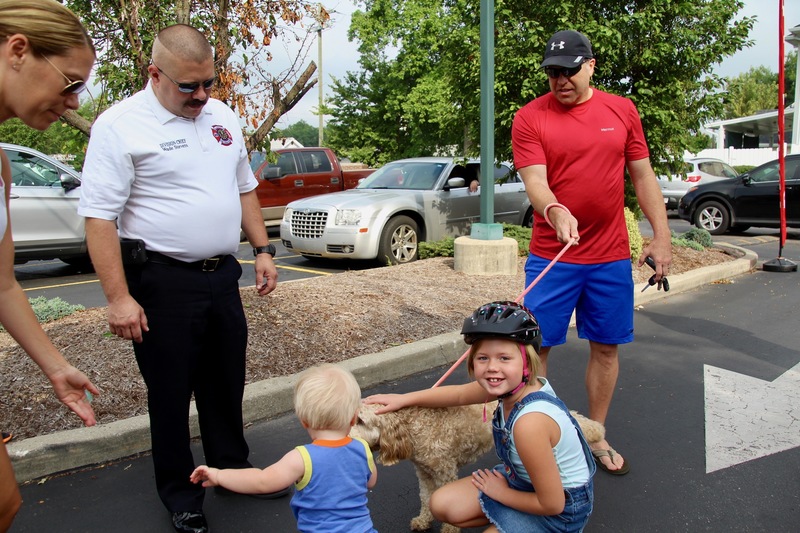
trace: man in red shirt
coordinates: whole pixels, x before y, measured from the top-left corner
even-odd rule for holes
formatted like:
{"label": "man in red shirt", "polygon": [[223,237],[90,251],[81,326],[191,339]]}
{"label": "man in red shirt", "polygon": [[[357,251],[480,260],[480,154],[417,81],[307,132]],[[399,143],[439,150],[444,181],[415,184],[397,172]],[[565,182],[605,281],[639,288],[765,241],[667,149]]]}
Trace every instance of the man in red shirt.
{"label": "man in red shirt", "polygon": [[[629,171],[641,209],[653,228],[654,237],[637,261],[640,267],[649,255],[655,261],[657,281],[668,274],[671,257],[671,238],[663,198],[649,161],[649,153],[638,112],[630,100],[594,89],[589,85],[596,63],[589,40],[576,30],[557,32],[548,40],[542,65],[549,79],[551,92],[532,101],[519,110],[513,123],[512,142],[515,163],[535,211],[534,228],[526,270],[526,284],[530,284],[571,239],[575,244],[526,296],[524,303],[539,320],[544,341],[540,355],[545,372],[550,347],[565,343],[571,316],[575,310],[578,335],[590,342],[590,354],[586,375],[590,418],[605,423],[619,371],[618,345],[633,341],[633,285],[628,237],[624,217],[624,172]],[[598,467],[614,475],[626,474],[630,468],[623,458],[604,440],[592,446]]]}

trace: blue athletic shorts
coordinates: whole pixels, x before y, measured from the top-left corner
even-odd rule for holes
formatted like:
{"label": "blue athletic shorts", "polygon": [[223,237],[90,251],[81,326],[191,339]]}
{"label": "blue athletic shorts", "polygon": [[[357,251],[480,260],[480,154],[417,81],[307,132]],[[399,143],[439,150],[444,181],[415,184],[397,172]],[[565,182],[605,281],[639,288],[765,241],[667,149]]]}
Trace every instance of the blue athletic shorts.
{"label": "blue athletic shorts", "polygon": [[[557,262],[539,281],[524,298],[524,305],[537,317],[542,333],[542,345],[546,347],[564,344],[572,314],[574,309],[579,338],[610,345],[633,342],[633,284],[631,260],[625,259],[611,262],[592,265]],[[526,288],[546,267],[551,261],[530,254],[526,263]]]}

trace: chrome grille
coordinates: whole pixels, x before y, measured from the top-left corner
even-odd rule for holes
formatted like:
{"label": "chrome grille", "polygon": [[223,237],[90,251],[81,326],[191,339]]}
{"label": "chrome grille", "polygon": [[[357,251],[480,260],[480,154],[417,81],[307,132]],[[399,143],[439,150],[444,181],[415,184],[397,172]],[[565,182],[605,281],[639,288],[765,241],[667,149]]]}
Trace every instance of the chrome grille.
{"label": "chrome grille", "polygon": [[301,211],[295,210],[291,216],[291,232],[293,236],[300,238],[321,238],[324,232],[328,215],[327,211]]}

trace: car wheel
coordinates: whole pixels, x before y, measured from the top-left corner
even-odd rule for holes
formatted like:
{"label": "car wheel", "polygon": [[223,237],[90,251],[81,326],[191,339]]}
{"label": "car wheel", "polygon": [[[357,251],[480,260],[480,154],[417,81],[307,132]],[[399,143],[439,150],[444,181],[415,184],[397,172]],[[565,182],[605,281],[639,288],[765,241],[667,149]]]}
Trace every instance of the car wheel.
{"label": "car wheel", "polygon": [[384,228],[380,241],[377,260],[380,262],[388,261],[389,264],[399,264],[408,263],[417,260],[419,251],[418,226],[414,220],[406,216],[399,216],[389,220]]}
{"label": "car wheel", "polygon": [[528,228],[532,228],[533,226],[533,219],[534,221],[533,212],[533,207],[529,208],[524,217],[522,226]]}
{"label": "car wheel", "polygon": [[709,201],[700,205],[696,211],[694,217],[694,222],[695,226],[705,229],[712,235],[719,235],[723,234],[729,229],[730,223],[730,215],[727,209],[722,203],[715,201]]}

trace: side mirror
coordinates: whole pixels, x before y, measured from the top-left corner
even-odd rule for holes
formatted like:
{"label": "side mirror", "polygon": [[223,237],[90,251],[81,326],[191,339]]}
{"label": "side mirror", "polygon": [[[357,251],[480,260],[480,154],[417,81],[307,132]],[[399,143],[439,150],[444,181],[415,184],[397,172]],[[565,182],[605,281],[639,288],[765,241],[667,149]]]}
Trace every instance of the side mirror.
{"label": "side mirror", "polygon": [[281,177],[281,171],[279,167],[268,166],[262,171],[261,178],[264,179],[276,179]]}
{"label": "side mirror", "polygon": [[752,179],[749,173],[745,173],[740,176],[744,185],[748,186],[752,183]]}
{"label": "side mirror", "polygon": [[63,189],[67,192],[77,188],[81,185],[81,181],[74,176],[68,173],[64,173],[60,175],[60,182]]}
{"label": "side mirror", "polygon": [[445,190],[448,190],[456,188],[461,188],[466,186],[465,178],[461,177],[453,177],[448,179],[446,185]]}

